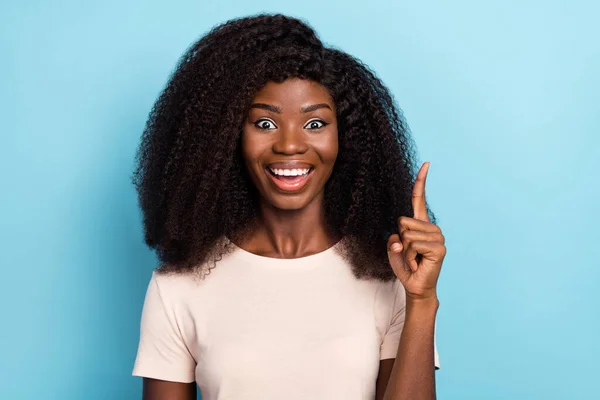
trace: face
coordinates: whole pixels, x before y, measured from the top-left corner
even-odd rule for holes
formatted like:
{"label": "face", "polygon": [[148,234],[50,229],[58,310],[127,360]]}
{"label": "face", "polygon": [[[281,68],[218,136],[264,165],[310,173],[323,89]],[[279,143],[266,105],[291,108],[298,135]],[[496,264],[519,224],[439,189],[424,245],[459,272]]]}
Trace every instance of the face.
{"label": "face", "polygon": [[245,122],[242,137],[242,150],[247,169],[264,202],[273,207],[284,210],[299,210],[316,201],[322,201],[324,197],[324,187],[333,170],[338,151],[338,130],[334,103],[326,88],[313,81],[296,78],[290,78],[281,83],[269,82],[254,97]]}

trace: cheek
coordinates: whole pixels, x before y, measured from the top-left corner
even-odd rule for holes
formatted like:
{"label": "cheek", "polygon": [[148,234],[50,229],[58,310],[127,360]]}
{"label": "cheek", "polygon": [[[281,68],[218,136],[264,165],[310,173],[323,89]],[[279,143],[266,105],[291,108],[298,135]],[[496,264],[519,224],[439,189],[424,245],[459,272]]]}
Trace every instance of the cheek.
{"label": "cheek", "polygon": [[321,156],[323,163],[328,164],[333,164],[337,158],[339,147],[338,135],[337,130],[323,140],[323,142],[319,144],[319,152]]}
{"label": "cheek", "polygon": [[241,141],[241,145],[242,155],[245,162],[248,166],[256,163],[261,153],[261,145],[259,141],[254,137],[250,134],[244,130],[242,133]]}

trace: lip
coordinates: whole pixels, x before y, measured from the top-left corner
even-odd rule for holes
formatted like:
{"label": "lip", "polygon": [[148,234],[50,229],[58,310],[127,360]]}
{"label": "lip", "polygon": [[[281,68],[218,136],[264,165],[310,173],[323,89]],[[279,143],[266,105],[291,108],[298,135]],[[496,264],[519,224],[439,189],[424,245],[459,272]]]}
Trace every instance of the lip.
{"label": "lip", "polygon": [[[298,192],[304,188],[313,174],[315,169],[307,164],[294,164],[294,168],[309,168],[311,169],[305,178],[301,178],[301,180],[296,181],[292,182],[288,182],[278,179],[267,169],[272,168],[293,168],[288,164],[280,164],[270,164],[269,167],[265,168],[265,173],[274,185],[281,191],[288,193]],[[286,167],[282,167],[281,165],[286,165]]]}

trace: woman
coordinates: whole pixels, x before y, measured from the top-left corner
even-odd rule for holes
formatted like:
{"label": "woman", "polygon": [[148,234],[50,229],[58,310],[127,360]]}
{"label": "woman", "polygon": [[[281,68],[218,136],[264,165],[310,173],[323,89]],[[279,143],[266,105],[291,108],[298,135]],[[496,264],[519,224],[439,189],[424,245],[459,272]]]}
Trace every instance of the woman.
{"label": "woman", "polygon": [[213,29],[185,53],[150,115],[138,154],[138,167],[134,178],[144,218],[146,244],[156,250],[162,265],[151,277],[142,314],[141,337],[133,375],[144,377],[144,399],[193,400],[197,383],[204,399],[435,399],[434,366],[434,326],[438,303],[435,287],[445,252],[442,232],[430,219],[424,195],[428,162],[423,165],[414,181],[416,167],[410,135],[387,89],[367,67],[341,51],[325,47],[311,28],[299,20],[280,15],[261,15],[229,21]]}

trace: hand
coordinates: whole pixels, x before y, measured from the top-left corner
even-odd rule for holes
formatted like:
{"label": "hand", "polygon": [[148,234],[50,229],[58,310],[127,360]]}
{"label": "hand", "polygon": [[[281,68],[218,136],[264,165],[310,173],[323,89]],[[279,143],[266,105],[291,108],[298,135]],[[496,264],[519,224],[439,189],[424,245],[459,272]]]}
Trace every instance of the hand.
{"label": "hand", "polygon": [[403,217],[398,218],[399,234],[392,234],[388,240],[388,256],[390,264],[394,272],[405,288],[407,297],[418,299],[436,298],[436,287],[443,260],[446,254],[445,240],[440,228],[431,222],[427,213],[425,195],[425,185],[430,163],[426,161],[421,168],[417,176],[413,191],[412,199],[414,214],[413,218]]}

